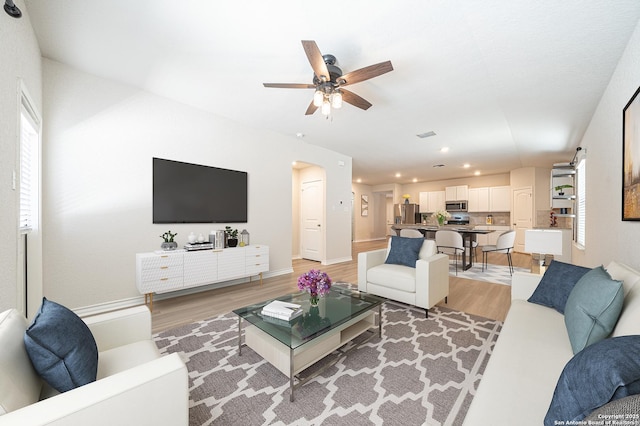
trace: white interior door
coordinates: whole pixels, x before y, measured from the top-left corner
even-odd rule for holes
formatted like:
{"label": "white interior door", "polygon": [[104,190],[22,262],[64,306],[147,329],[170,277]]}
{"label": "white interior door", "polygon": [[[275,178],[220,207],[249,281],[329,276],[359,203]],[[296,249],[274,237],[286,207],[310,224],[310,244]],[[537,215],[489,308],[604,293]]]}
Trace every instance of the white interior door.
{"label": "white interior door", "polygon": [[316,180],[318,181],[303,182],[301,186],[301,222],[302,226],[301,239],[301,256],[306,259],[318,261],[322,261],[323,245],[323,214],[324,210],[323,191],[323,180]]}
{"label": "white interior door", "polygon": [[514,250],[520,252],[525,252],[524,247],[525,230],[532,228],[533,214],[532,191],[531,187],[527,187],[523,188],[515,189],[513,193],[513,223],[516,235]]}

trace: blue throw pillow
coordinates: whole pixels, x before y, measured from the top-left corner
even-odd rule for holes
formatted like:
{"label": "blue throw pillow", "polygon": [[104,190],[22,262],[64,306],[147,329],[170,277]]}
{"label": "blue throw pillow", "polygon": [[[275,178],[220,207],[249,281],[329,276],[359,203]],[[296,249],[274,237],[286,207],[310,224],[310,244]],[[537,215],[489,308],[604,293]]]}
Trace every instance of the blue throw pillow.
{"label": "blue throw pillow", "polygon": [[395,264],[408,266],[414,268],[417,260],[418,260],[420,250],[424,242],[424,238],[411,238],[396,236],[391,236],[391,246],[389,254],[384,262],[387,264]]}
{"label": "blue throw pillow", "polygon": [[557,383],[551,403],[544,422],[545,426],[556,425],[560,422],[577,421],[582,420],[594,410],[603,405],[620,398],[640,393],[640,358],[636,355],[640,353],[640,335],[633,335],[605,339],[586,348],[573,357],[566,365]]}
{"label": "blue throw pillow", "polygon": [[624,301],[624,292],[622,282],[612,279],[606,270],[601,266],[588,272],[578,281],[568,297],[565,309],[565,323],[574,354],[579,352],[586,347],[605,338],[610,334],[618,320]]}
{"label": "blue throw pillow", "polygon": [[591,269],[579,266],[553,260],[550,264],[533,294],[527,301],[552,308],[563,314],[568,296],[575,285],[581,277]]}
{"label": "blue throw pillow", "polygon": [[35,369],[42,378],[54,388],[60,392],[65,392],[96,380],[98,360],[97,345],[88,326],[75,313],[63,306],[43,298],[43,303],[33,322],[25,332],[24,341],[27,352]]}

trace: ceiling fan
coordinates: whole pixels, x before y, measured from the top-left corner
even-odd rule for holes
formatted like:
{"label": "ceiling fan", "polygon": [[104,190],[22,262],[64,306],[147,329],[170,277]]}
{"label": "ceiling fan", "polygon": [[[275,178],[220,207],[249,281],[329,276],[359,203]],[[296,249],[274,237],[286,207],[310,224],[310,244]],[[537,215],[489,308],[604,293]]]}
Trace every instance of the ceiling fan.
{"label": "ceiling fan", "polygon": [[373,78],[393,70],[391,62],[387,61],[365,67],[343,75],[341,70],[336,64],[335,56],[328,54],[322,55],[315,41],[309,40],[302,40],[302,44],[308,59],[314,72],[313,84],[287,83],[263,83],[264,87],[273,88],[292,88],[315,89],[314,97],[306,111],[305,115],[311,115],[320,107],[323,114],[328,116],[332,108],[340,108],[343,101],[362,109],[366,110],[373,105],[358,95],[345,89],[343,87]]}

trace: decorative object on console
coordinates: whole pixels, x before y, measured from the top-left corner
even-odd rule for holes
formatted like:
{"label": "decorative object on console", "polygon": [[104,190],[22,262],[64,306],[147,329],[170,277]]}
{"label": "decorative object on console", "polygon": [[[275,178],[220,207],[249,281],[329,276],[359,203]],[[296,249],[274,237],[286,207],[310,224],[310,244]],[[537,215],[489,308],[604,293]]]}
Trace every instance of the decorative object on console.
{"label": "decorative object on console", "polygon": [[525,252],[532,253],[532,273],[539,267],[539,273],[544,273],[545,268],[549,266],[550,262],[546,262],[546,255],[562,255],[562,231],[556,230],[529,229],[525,231]]}
{"label": "decorative object on console", "polygon": [[634,169],[640,161],[638,154],[638,146],[640,143],[640,135],[638,131],[640,127],[640,97],[637,96],[640,92],[640,86],[633,95],[623,110],[623,156],[622,218],[623,221],[636,221],[640,220],[640,197],[637,191],[638,177]]}
{"label": "decorative object on console", "polygon": [[441,226],[443,225],[445,220],[451,218],[451,214],[448,211],[444,210],[437,210],[435,214],[437,220],[439,225]]}
{"label": "decorative object on console", "polygon": [[225,233],[227,237],[227,246],[230,247],[235,247],[238,245],[238,241],[237,237],[238,235],[238,231],[237,229],[233,229],[229,226],[225,226]]}
{"label": "decorative object on console", "polygon": [[311,269],[311,270],[303,274],[298,278],[297,285],[300,290],[308,292],[310,295],[310,301],[312,306],[316,306],[319,302],[319,298],[329,293],[332,283],[332,281],[326,273],[319,270]]}
{"label": "decorative object on console", "polygon": [[197,238],[195,234],[192,231],[188,236],[187,238],[189,243],[193,244],[194,243],[195,243]]}
{"label": "decorative object on console", "polygon": [[170,230],[159,236],[161,237],[159,238],[163,238],[164,242],[160,245],[163,250],[174,250],[177,248],[177,244],[174,240],[174,237],[177,236],[177,233],[173,233],[172,234]]}
{"label": "decorative object on console", "polygon": [[240,240],[239,244],[242,248],[243,247],[250,244],[250,238],[249,232],[245,229],[243,229],[240,234]]}

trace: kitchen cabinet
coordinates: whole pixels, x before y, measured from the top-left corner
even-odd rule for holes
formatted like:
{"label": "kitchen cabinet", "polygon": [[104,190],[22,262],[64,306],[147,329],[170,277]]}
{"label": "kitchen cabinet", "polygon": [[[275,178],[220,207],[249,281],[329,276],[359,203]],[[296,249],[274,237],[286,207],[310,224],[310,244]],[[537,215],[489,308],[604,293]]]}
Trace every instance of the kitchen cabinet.
{"label": "kitchen cabinet", "polygon": [[490,212],[511,212],[511,186],[499,186],[497,187],[489,187],[489,206]]}
{"label": "kitchen cabinet", "polygon": [[488,187],[472,188],[468,190],[468,212],[510,212],[511,208],[511,193],[510,186],[500,186],[496,187]]}
{"label": "kitchen cabinet", "polygon": [[457,201],[468,200],[468,185],[459,185],[457,186],[445,187],[445,201]]}
{"label": "kitchen cabinet", "polygon": [[419,197],[420,213],[433,213],[439,210],[445,210],[445,191],[432,191],[428,192],[420,192]]}
{"label": "kitchen cabinet", "polygon": [[483,187],[481,188],[472,188],[468,190],[468,212],[489,212],[489,187]]}

